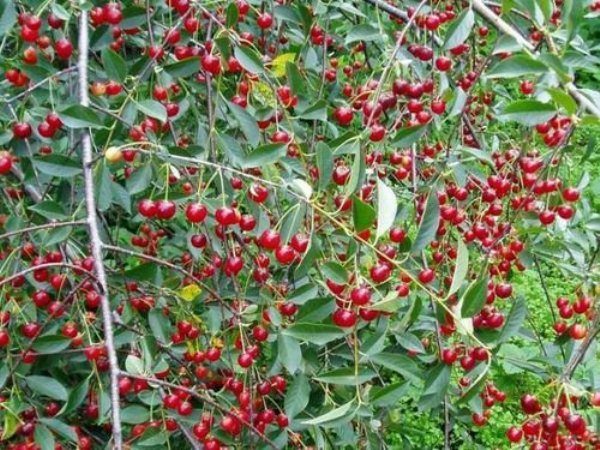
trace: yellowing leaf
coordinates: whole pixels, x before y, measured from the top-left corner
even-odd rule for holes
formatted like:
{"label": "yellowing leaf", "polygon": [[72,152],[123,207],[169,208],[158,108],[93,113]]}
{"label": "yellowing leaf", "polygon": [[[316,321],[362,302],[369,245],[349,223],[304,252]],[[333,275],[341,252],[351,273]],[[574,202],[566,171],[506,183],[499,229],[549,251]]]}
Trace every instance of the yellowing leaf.
{"label": "yellowing leaf", "polygon": [[265,83],[258,81],[253,83],[252,84],[252,96],[261,104],[265,106],[271,107],[275,107],[277,102],[276,97],[271,87]]}
{"label": "yellowing leaf", "polygon": [[277,77],[281,77],[285,76],[286,72],[286,64],[289,62],[294,62],[297,53],[283,53],[275,58],[271,63],[271,70],[273,74]]}
{"label": "yellowing leaf", "polygon": [[178,295],[184,300],[189,302],[195,299],[202,291],[202,289],[196,284],[190,284],[186,286],[179,290]]}

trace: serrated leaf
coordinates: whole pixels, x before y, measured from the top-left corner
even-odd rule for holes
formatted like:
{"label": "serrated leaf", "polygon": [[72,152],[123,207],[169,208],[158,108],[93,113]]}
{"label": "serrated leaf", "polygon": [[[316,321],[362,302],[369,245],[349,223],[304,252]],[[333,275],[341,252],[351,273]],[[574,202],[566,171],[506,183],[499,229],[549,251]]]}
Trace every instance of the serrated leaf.
{"label": "serrated leaf", "polygon": [[439,202],[436,193],[432,190],[429,195],[419,227],[418,231],[410,251],[415,254],[426,248],[429,243],[433,241],[436,235],[439,224]]}
{"label": "serrated leaf", "polygon": [[305,409],[309,402],[310,390],[310,385],[307,377],[303,374],[298,374],[289,385],[286,392],[284,402],[284,409],[289,418],[293,418]]}
{"label": "serrated leaf", "polygon": [[298,113],[297,117],[306,120],[310,120],[327,121],[327,103],[323,100],[321,98],[301,112]]}
{"label": "serrated leaf", "polygon": [[461,316],[466,318],[471,317],[478,313],[482,308],[486,302],[487,292],[488,278],[487,275],[473,282],[467,289],[461,301]]}
{"label": "serrated leaf", "polygon": [[465,42],[469,36],[473,27],[475,20],[474,14],[471,8],[469,8],[464,10],[456,19],[452,21],[446,32],[446,36],[443,47],[444,50],[455,48]]}
{"label": "serrated leaf", "polygon": [[370,356],[369,360],[374,363],[396,372],[406,378],[414,381],[418,381],[422,375],[414,360],[405,355],[388,352],[384,352]]}
{"label": "serrated leaf", "polygon": [[507,58],[500,61],[487,72],[486,77],[490,79],[501,78],[517,78],[526,75],[539,75],[548,71],[547,66],[543,63],[523,54],[519,54]]}
{"label": "serrated leaf", "polygon": [[6,34],[10,31],[17,21],[17,12],[15,7],[15,3],[11,0],[2,0],[0,3],[0,37]]}
{"label": "serrated leaf", "polygon": [[137,424],[142,423],[148,421],[150,417],[150,413],[148,409],[141,405],[131,405],[122,409],[121,414],[121,419],[123,423],[130,424]]}
{"label": "serrated leaf", "polygon": [[297,339],[318,345],[324,345],[345,335],[344,331],[334,325],[322,324],[300,323],[296,323],[281,332],[282,334],[293,337]]}
{"label": "serrated leaf", "polygon": [[392,141],[394,145],[402,147],[407,147],[418,141],[420,137],[424,135],[428,128],[428,125],[418,125],[410,127],[402,128],[397,132]]}
{"label": "serrated leaf", "polygon": [[536,100],[520,100],[513,102],[505,107],[500,118],[506,120],[516,121],[524,125],[531,126],[546,122],[556,115],[556,109],[552,104],[540,102]]}
{"label": "serrated leaf", "polygon": [[152,166],[149,164],[145,164],[132,172],[126,183],[127,190],[129,194],[134,195],[143,191],[150,186],[152,179]]}
{"label": "serrated leaf", "polygon": [[46,200],[34,205],[28,207],[28,209],[35,212],[45,218],[51,220],[64,220],[68,218],[60,204],[54,201]]}
{"label": "serrated leaf", "polygon": [[192,57],[189,57],[171,64],[166,65],[163,67],[164,71],[170,75],[174,79],[180,78],[184,78],[195,74],[200,71],[200,58],[196,56]]}
{"label": "serrated leaf", "polygon": [[348,276],[347,272],[342,265],[334,261],[330,261],[323,265],[321,269],[323,274],[325,278],[329,279],[339,284],[344,284],[348,281]]}
{"label": "serrated leaf", "polygon": [[394,405],[407,394],[410,387],[410,384],[406,382],[398,382],[378,389],[374,388],[370,397],[370,400],[373,406],[378,407],[385,407]]}
{"label": "serrated leaf", "polygon": [[259,55],[253,50],[249,47],[243,46],[236,46],[234,49],[234,55],[235,57],[243,68],[250,73],[257,74],[264,74],[264,67],[261,59]]}
{"label": "serrated leaf", "polygon": [[376,217],[376,213],[372,206],[364,202],[357,196],[353,196],[352,201],[353,220],[355,232],[359,233],[371,227],[374,222]]}
{"label": "serrated leaf", "polygon": [[141,358],[134,355],[128,355],[125,361],[125,367],[128,372],[135,375],[144,375],[144,364]]}
{"label": "serrated leaf", "polygon": [[333,154],[329,146],[323,142],[318,142],[315,149],[317,164],[318,172],[319,174],[318,189],[322,190],[326,188],[331,180],[333,167]]}
{"label": "serrated leaf", "polygon": [[381,35],[379,30],[370,25],[366,24],[359,24],[350,29],[346,36],[345,41],[345,45],[358,41],[371,41],[381,39]]}
{"label": "serrated leaf", "polygon": [[266,144],[258,147],[252,152],[246,156],[244,158],[241,165],[244,168],[263,167],[269,164],[274,164],[286,155],[286,145],[275,143],[273,144]]}
{"label": "serrated leaf", "polygon": [[316,376],[315,380],[336,385],[355,386],[365,383],[375,377],[377,375],[373,370],[365,368],[360,368],[356,372],[354,367],[347,367],[343,368],[339,368]]}
{"label": "serrated leaf", "polygon": [[103,128],[104,126],[99,114],[91,108],[80,105],[72,105],[57,113],[66,127],[78,129],[79,128]]}
{"label": "serrated leaf", "polygon": [[40,156],[33,158],[33,164],[37,170],[44,174],[55,177],[66,178],[70,178],[81,173],[82,169],[81,165],[76,161],[64,155],[52,154],[53,155]]}
{"label": "serrated leaf", "polygon": [[155,100],[151,99],[146,99],[136,103],[137,109],[143,114],[147,116],[152,117],[162,122],[167,122],[167,112],[165,106],[159,102]]}
{"label": "serrated leaf", "polygon": [[256,119],[249,114],[246,110],[238,105],[231,102],[227,102],[228,108],[233,115],[246,139],[251,146],[255,148],[258,144],[260,139],[260,131]]}
{"label": "serrated leaf", "polygon": [[37,424],[35,428],[34,434],[34,438],[35,442],[40,448],[40,450],[55,450],[55,441],[54,437],[50,431],[45,425]]}
{"label": "serrated leaf", "polygon": [[282,334],[279,334],[278,339],[278,358],[286,369],[292,374],[296,372],[300,366],[302,359],[302,354],[299,342],[294,338],[290,336]]}
{"label": "serrated leaf", "polygon": [[425,379],[425,383],[423,392],[419,400],[418,405],[420,411],[424,411],[437,406],[443,401],[447,391],[450,380],[451,370],[450,366],[440,362],[429,371]]}
{"label": "serrated leaf", "polygon": [[49,377],[36,375],[32,375],[25,378],[27,385],[35,392],[39,394],[56,400],[65,401],[68,399],[68,391],[63,385],[56,380]]}
{"label": "serrated leaf", "polygon": [[67,348],[71,345],[71,339],[60,335],[47,335],[39,337],[35,340],[32,346],[33,350],[40,354],[49,354],[58,353]]}
{"label": "serrated leaf", "polygon": [[283,244],[287,244],[291,238],[299,229],[303,221],[306,214],[307,208],[306,203],[298,203],[291,207],[291,211],[288,211],[284,218],[282,222],[281,231],[281,241]]}
{"label": "serrated leaf", "polygon": [[390,187],[387,186],[381,179],[377,178],[377,229],[376,233],[377,239],[383,235],[392,227],[396,217],[398,202],[395,194]]}
{"label": "serrated leaf", "polygon": [[525,300],[521,297],[517,297],[506,319],[505,324],[496,340],[498,344],[505,342],[517,334],[527,315],[527,306]]}
{"label": "serrated leaf", "polygon": [[83,402],[87,396],[89,389],[89,378],[87,378],[69,392],[69,395],[67,401],[59,414],[68,414],[77,409]]}
{"label": "serrated leaf", "polygon": [[127,65],[124,59],[120,55],[109,48],[102,49],[101,55],[102,63],[106,73],[107,77],[112,80],[117,81],[122,83],[125,79],[127,75]]}
{"label": "serrated leaf", "polygon": [[465,279],[468,272],[469,256],[467,247],[459,237],[457,244],[457,254],[454,273],[452,279],[451,285],[447,295],[451,295],[458,291]]}
{"label": "serrated leaf", "polygon": [[567,114],[571,115],[576,113],[577,109],[577,104],[571,95],[570,95],[563,90],[556,88],[548,88],[547,91],[550,95],[554,101],[556,103],[565,110]]}
{"label": "serrated leaf", "polygon": [[323,425],[329,422],[335,421],[350,414],[355,406],[353,399],[347,403],[335,408],[324,414],[315,418],[303,421],[302,423],[309,426],[312,425]]}

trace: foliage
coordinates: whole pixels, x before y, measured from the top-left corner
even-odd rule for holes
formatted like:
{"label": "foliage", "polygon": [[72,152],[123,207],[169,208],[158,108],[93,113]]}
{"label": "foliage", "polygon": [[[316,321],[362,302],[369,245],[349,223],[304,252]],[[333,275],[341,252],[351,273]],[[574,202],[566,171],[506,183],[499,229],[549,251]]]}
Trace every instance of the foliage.
{"label": "foliage", "polygon": [[107,448],[345,448],[505,448],[512,444],[538,448],[597,448],[600,387],[595,339],[600,329],[598,256],[600,225],[598,142],[600,95],[592,83],[598,70],[594,26],[600,3],[517,1],[490,8],[482,2],[350,2],[229,0],[210,2],[179,0],[116,3],[0,0],[1,83],[0,220],[0,390],[3,449]]}

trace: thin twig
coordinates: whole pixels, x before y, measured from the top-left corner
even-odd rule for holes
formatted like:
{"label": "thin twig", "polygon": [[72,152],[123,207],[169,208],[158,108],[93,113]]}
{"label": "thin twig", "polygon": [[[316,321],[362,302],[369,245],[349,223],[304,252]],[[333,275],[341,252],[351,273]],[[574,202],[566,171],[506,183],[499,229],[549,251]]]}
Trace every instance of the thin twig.
{"label": "thin twig", "polygon": [[36,89],[52,79],[57,78],[65,74],[67,74],[77,70],[77,66],[71,66],[51,75],[36,83],[32,85],[24,91],[6,100],[7,103],[11,103],[27,95]]}
{"label": "thin twig", "polygon": [[88,222],[81,220],[76,221],[60,222],[51,222],[44,224],[32,226],[25,228],[13,231],[8,232],[0,235],[0,241],[7,238],[13,236],[43,229],[53,229],[61,227],[74,226],[80,225],[84,225]]}

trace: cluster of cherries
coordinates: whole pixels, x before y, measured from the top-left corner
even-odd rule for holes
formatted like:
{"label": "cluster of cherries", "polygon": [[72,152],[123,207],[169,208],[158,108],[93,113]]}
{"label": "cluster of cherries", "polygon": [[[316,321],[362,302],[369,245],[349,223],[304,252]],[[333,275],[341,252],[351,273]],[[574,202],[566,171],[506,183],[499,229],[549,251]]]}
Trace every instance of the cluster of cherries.
{"label": "cluster of cherries", "polygon": [[[527,442],[529,450],[547,450],[556,448],[562,450],[584,450],[590,448],[597,448],[600,444],[600,437],[589,429],[586,419],[580,414],[574,411],[582,399],[562,393],[554,400],[544,407],[534,394],[524,394],[520,400],[521,408],[528,418],[519,426],[511,426],[506,433],[507,439],[512,443],[520,443],[523,439]],[[600,396],[596,393],[590,399],[590,405],[598,408]]]}
{"label": "cluster of cherries", "polygon": [[559,315],[562,320],[558,320],[553,326],[556,333],[560,335],[567,332],[571,338],[575,340],[579,340],[587,337],[587,327],[584,323],[593,318],[594,312],[592,306],[592,301],[589,297],[581,295],[573,303],[566,297],[559,297],[556,301],[556,305]]}

